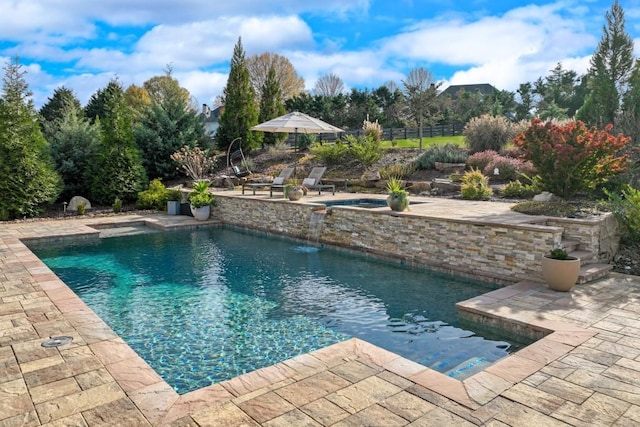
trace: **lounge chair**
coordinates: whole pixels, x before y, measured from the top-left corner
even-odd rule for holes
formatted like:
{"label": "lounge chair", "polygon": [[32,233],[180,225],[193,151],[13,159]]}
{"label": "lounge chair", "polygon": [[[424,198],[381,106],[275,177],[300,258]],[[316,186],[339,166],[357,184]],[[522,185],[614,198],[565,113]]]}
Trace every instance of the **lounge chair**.
{"label": "lounge chair", "polygon": [[[335,185],[331,184],[322,184],[321,179],[325,171],[326,171],[326,167],[314,167],[308,177],[303,180],[302,185],[311,190],[318,190],[318,194],[320,195],[323,189],[331,189],[334,196],[335,194]],[[270,196],[273,196],[273,189],[280,189],[284,190],[285,185],[272,185],[270,188]]]}
{"label": "lounge chair", "polygon": [[257,189],[264,188],[269,188],[274,185],[279,186],[283,186],[286,180],[293,174],[294,169],[293,167],[283,168],[278,176],[274,178],[272,182],[264,182],[258,183],[250,182],[242,184],[242,193],[244,196],[245,188],[251,188],[253,191],[253,195],[255,195]]}

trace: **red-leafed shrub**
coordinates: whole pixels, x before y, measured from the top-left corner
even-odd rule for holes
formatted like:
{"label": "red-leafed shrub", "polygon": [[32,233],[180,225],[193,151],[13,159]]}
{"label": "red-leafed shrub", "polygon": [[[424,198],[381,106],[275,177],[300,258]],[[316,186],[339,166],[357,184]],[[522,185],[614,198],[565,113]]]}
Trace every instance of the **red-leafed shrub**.
{"label": "red-leafed shrub", "polygon": [[541,188],[566,199],[581,191],[591,189],[626,169],[627,156],[621,153],[631,139],[622,135],[615,136],[610,134],[611,126],[601,130],[594,128],[588,129],[584,123],[579,121],[557,124],[550,122],[543,123],[539,118],[533,118],[528,129],[515,138],[515,145],[522,149],[524,159],[531,161],[536,168]]}
{"label": "red-leafed shrub", "polygon": [[500,156],[497,151],[491,150],[487,150],[478,152],[469,156],[466,162],[467,169],[476,169],[482,171],[493,161]]}
{"label": "red-leafed shrub", "polygon": [[[531,176],[535,170],[532,164],[515,158],[501,156],[497,156],[483,169],[483,173],[488,176],[494,176],[499,179],[506,181],[512,181],[520,178],[522,174],[529,176]],[[498,173],[496,176],[496,169]]]}

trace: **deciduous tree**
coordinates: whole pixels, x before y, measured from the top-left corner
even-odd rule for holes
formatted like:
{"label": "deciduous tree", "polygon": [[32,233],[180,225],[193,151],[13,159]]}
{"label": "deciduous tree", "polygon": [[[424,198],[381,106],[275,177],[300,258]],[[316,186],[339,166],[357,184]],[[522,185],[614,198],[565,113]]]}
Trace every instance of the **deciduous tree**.
{"label": "deciduous tree", "polygon": [[345,88],[344,83],[340,77],[335,74],[331,73],[322,76],[317,80],[315,84],[312,92],[316,95],[332,97],[345,92]]}
{"label": "deciduous tree", "polygon": [[404,94],[407,108],[406,110],[409,118],[413,120],[419,127],[419,143],[420,149],[422,149],[423,129],[424,124],[430,125],[436,123],[440,116],[436,99],[437,95],[437,90],[441,83],[436,83],[433,79],[431,72],[421,67],[411,70],[402,82],[404,89]]}
{"label": "deciduous tree", "polygon": [[289,60],[285,57],[281,55],[269,52],[250,56],[246,59],[245,63],[249,73],[249,79],[258,99],[261,99],[261,91],[264,86],[268,76],[269,70],[273,69],[275,73],[275,79],[280,87],[283,101],[299,94],[304,91],[304,79],[298,75],[295,69]]}

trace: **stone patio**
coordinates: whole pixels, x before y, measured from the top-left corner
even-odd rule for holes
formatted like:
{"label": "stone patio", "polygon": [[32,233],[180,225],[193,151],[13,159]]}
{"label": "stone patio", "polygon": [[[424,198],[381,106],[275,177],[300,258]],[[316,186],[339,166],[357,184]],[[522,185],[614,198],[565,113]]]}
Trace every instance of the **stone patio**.
{"label": "stone patio", "polygon": [[[575,288],[569,293],[555,293],[536,282],[521,282],[458,304],[463,316],[543,338],[464,381],[455,380],[355,338],[185,395],[178,395],[21,242],[31,238],[87,238],[98,233],[97,227],[144,225],[159,228],[213,226],[189,218],[158,215],[124,215],[48,221],[30,221],[0,224],[0,426],[406,426],[487,425],[491,426],[572,425],[640,425],[640,277],[615,274]],[[45,348],[40,345],[47,337],[61,335],[73,336],[73,343],[55,348]],[[474,205],[465,205],[456,210],[469,217]]]}

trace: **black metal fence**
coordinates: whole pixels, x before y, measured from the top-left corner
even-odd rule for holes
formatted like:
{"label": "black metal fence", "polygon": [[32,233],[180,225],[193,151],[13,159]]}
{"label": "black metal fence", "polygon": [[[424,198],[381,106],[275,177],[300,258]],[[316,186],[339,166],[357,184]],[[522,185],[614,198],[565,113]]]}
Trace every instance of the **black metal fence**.
{"label": "black metal fence", "polygon": [[[423,126],[423,137],[457,136],[462,134],[463,124],[459,123],[440,125],[428,126]],[[415,139],[419,138],[419,127],[413,128],[391,128],[383,129],[382,140]],[[317,141],[330,143],[334,142],[338,139],[342,139],[347,135],[353,135],[357,137],[365,135],[363,129],[355,129],[336,134],[317,134]],[[290,133],[286,142],[290,144],[294,144],[294,134]]]}

